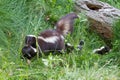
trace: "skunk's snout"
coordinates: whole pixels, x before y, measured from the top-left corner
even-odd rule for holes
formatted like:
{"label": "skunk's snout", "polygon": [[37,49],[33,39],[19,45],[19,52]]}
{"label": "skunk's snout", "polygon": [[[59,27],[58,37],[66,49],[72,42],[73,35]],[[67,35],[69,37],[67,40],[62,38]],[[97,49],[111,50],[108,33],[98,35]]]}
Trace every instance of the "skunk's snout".
{"label": "skunk's snout", "polygon": [[25,58],[30,59],[34,57],[37,53],[37,50],[31,46],[24,46],[22,49],[22,56]]}

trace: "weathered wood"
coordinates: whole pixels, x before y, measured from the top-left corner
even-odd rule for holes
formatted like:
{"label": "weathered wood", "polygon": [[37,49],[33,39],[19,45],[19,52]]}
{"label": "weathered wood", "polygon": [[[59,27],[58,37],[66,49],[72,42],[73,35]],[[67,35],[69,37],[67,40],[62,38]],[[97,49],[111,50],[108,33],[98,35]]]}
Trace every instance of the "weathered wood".
{"label": "weathered wood", "polygon": [[112,39],[113,35],[113,30],[112,32],[113,25],[116,20],[120,19],[120,10],[111,6],[107,3],[102,2],[97,0],[76,0],[75,3],[75,9],[80,12],[84,12],[86,15],[90,24],[89,28],[90,26],[90,30],[91,29],[98,33],[101,37],[105,39],[106,43],[107,42],[109,41],[106,41]]}

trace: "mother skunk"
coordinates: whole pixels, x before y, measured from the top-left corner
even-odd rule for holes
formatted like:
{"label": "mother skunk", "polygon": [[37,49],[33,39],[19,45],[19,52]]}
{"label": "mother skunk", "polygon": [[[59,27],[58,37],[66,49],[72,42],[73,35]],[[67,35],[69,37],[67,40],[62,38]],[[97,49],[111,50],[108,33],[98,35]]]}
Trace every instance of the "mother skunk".
{"label": "mother skunk", "polygon": [[[25,45],[22,49],[22,53],[23,57],[28,58],[26,59],[31,59],[39,53],[40,56],[42,53],[43,51],[43,53],[51,51],[60,51],[60,52],[65,50],[67,47],[65,46],[64,37],[68,34],[70,33],[70,35],[73,31],[74,18],[75,19],[79,17],[74,13],[70,13],[68,14],[65,16],[64,16],[57,22],[55,28],[56,26],[56,29],[50,30],[46,30],[40,33],[38,37],[37,37],[33,35],[27,35],[25,39]],[[38,45],[38,49],[37,51],[37,47]],[[70,46],[69,44],[68,46]]]}

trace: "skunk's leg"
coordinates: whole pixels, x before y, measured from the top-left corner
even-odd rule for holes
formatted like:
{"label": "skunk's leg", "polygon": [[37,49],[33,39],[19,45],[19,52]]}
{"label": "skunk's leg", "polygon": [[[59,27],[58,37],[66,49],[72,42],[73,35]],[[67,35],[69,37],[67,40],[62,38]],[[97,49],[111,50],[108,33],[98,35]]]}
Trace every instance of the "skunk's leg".
{"label": "skunk's leg", "polygon": [[68,43],[66,43],[65,46],[65,52],[70,53],[73,49],[74,51],[74,46],[72,44]]}
{"label": "skunk's leg", "polygon": [[67,52],[71,52],[73,50],[77,50],[75,49],[80,50],[82,50],[84,43],[84,41],[82,39],[77,46],[78,47],[74,47],[72,44],[68,43],[65,44],[65,49]]}

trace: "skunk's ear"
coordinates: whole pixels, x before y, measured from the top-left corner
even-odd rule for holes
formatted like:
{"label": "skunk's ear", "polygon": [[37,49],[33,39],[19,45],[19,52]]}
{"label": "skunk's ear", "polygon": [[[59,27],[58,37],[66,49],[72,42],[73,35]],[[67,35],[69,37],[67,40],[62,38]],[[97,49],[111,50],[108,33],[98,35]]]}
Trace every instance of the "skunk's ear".
{"label": "skunk's ear", "polygon": [[70,13],[64,16],[57,22],[56,26],[56,30],[60,32],[61,32],[61,34],[65,35],[69,33],[72,33],[73,31],[73,29],[74,19],[78,18],[77,14],[73,13]]}
{"label": "skunk's ear", "polygon": [[32,47],[36,48],[36,36],[34,35],[27,35],[25,38],[25,44],[28,45],[32,46]]}

